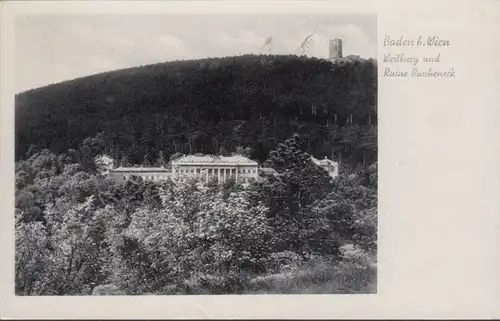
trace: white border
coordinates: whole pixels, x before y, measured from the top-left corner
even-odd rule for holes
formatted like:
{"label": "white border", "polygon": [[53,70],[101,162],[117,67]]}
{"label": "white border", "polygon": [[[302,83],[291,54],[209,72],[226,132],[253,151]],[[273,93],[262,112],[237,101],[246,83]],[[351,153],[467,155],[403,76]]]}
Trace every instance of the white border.
{"label": "white border", "polygon": [[[500,241],[500,133],[499,129],[500,73],[500,48],[496,42],[500,35],[500,1],[431,1],[427,0],[395,1],[352,1],[225,1],[125,2],[109,1],[3,2],[0,13],[1,74],[0,83],[1,176],[2,180],[0,240],[3,255],[0,267],[1,292],[0,311],[2,317],[31,318],[316,318],[490,318],[500,316],[500,252],[498,248]],[[341,12],[378,13],[379,71],[383,68],[380,59],[387,48],[382,48],[381,40],[385,34],[398,35],[434,34],[452,39],[454,46],[446,51],[446,61],[442,66],[455,66],[458,74],[456,79],[426,80],[379,79],[379,286],[377,295],[288,295],[121,297],[15,297],[12,274],[13,260],[13,122],[15,59],[14,17],[19,14],[173,14],[177,13],[232,14],[239,12],[296,14]]]}

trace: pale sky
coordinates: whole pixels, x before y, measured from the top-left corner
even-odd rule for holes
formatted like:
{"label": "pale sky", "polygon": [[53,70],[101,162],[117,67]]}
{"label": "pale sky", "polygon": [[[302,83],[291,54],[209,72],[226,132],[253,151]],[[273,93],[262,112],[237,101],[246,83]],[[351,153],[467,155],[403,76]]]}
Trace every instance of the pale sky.
{"label": "pale sky", "polygon": [[206,15],[56,15],[44,15],[18,16],[16,22],[16,92],[107,71],[168,61],[213,57],[266,53],[261,48],[266,38],[273,36],[272,54],[295,54],[304,38],[310,34],[314,34],[307,56],[328,57],[328,39],[338,37],[343,39],[344,55],[359,55],[365,58],[376,58],[376,15],[350,15],[228,15],[224,16]]}

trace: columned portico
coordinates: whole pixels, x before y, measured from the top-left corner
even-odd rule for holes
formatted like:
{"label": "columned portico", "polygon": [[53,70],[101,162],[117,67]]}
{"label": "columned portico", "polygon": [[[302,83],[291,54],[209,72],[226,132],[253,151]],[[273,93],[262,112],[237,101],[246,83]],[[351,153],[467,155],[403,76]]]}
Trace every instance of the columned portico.
{"label": "columned portico", "polygon": [[257,173],[258,163],[240,155],[228,156],[198,155],[186,155],[171,162],[174,169],[174,177],[181,180],[185,178],[189,178],[197,179],[208,182],[212,179],[216,179],[218,183],[224,183],[232,179],[238,182],[246,182],[250,179],[257,179]]}

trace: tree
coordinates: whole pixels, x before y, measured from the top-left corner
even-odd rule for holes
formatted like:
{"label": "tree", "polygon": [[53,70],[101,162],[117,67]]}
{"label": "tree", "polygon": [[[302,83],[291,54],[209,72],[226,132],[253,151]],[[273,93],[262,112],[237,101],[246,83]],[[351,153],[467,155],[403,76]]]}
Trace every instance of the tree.
{"label": "tree", "polygon": [[31,144],[29,148],[28,149],[28,150],[25,155],[25,158],[29,158],[33,156],[34,155],[39,152],[39,151],[36,145]]}
{"label": "tree", "polygon": [[219,155],[225,156],[229,156],[230,154],[226,149],[224,145],[224,144],[220,146],[219,151]]}
{"label": "tree", "polygon": [[251,157],[252,149],[249,147],[243,148],[245,147],[239,146],[236,149],[236,150],[235,154],[242,155],[242,156],[250,158]]}
{"label": "tree", "polygon": [[295,134],[283,143],[278,144],[277,148],[269,153],[268,159],[264,162],[263,167],[270,167],[281,173],[288,171],[298,171],[305,166],[306,162],[309,160],[310,156],[309,154],[302,151],[300,147],[301,141],[299,134]]}
{"label": "tree", "polygon": [[170,161],[172,161],[177,159],[183,156],[183,154],[179,152],[172,154],[170,158]]}
{"label": "tree", "polygon": [[[303,150],[314,155],[325,154],[334,144],[341,147],[344,159],[354,166],[364,160],[369,165],[376,160],[376,116],[377,70],[375,61],[355,61],[340,65],[333,65],[325,61],[284,56],[273,57],[270,63],[262,63],[262,56],[247,55],[240,57],[225,57],[209,63],[203,61],[173,62],[78,79],[66,83],[37,89],[16,95],[16,160],[23,158],[32,144],[39,149],[48,148],[58,154],[80,145],[85,140],[91,150],[104,142],[104,149],[93,154],[106,153],[114,157],[126,152],[133,164],[140,164],[145,154],[162,148],[167,158],[175,151],[218,154],[221,144],[229,151],[243,145],[252,148],[252,156],[262,162],[271,150],[294,132],[298,132],[308,142]],[[326,135],[336,127],[341,136],[338,140],[328,140]],[[352,128],[358,126],[359,130],[354,136],[339,128]],[[116,103],[116,92],[128,92],[120,97],[120,104]],[[201,63],[221,67],[204,67],[200,70]],[[309,112],[314,105],[315,114]],[[369,117],[373,126],[367,125]]]}
{"label": "tree", "polygon": [[301,150],[301,140],[299,135],[295,134],[283,143],[278,144],[277,149],[270,152],[269,157],[264,164],[264,166],[270,167],[276,170],[280,175],[282,181],[286,184],[287,188],[286,193],[290,202],[292,202],[291,208],[294,209],[306,206],[316,199],[321,197],[329,187],[330,183],[330,178],[325,170],[315,165],[311,160],[311,155]]}
{"label": "tree", "polygon": [[50,254],[48,248],[48,239],[46,230],[41,222],[33,222],[25,223],[16,219],[15,230],[16,241],[15,263],[15,291],[17,295],[22,295],[41,294],[45,288],[44,284],[45,270],[50,263]]}
{"label": "tree", "polygon": [[123,155],[120,161],[119,166],[122,167],[129,167],[131,165],[127,156],[125,155]]}
{"label": "tree", "polygon": [[163,151],[160,151],[157,159],[155,163],[155,166],[160,167],[165,167],[166,165],[165,157],[164,156]]}
{"label": "tree", "polygon": [[144,155],[144,159],[142,165],[146,167],[148,167],[152,165],[153,163],[151,157],[152,156],[148,153]]}
{"label": "tree", "polygon": [[37,222],[24,223],[20,220],[16,220],[16,293],[24,295],[38,295],[51,294],[55,295],[72,294],[80,294],[93,285],[99,284],[106,277],[101,272],[101,265],[107,258],[101,244],[104,236],[95,215],[94,198],[89,196],[85,202],[76,204],[72,206],[47,206],[44,215],[47,223]]}
{"label": "tree", "polygon": [[278,179],[272,179],[260,184],[259,197],[267,201],[270,207],[271,225],[275,228],[276,234],[275,242],[283,250],[301,251],[308,242],[311,217],[311,211],[307,208],[322,198],[331,190],[331,179],[326,171],[312,162],[309,154],[301,150],[301,138],[295,134],[284,142],[279,144],[276,150],[271,151],[268,160],[263,164],[274,169],[278,172]]}
{"label": "tree", "polygon": [[15,198],[15,208],[20,210],[21,216],[18,218],[24,222],[28,222],[43,221],[43,218],[41,209],[38,205],[35,195],[31,192],[23,189],[18,192]]}
{"label": "tree", "polygon": [[[237,270],[247,269],[251,270],[258,268],[260,258],[266,255],[270,250],[267,242],[270,238],[270,230],[267,224],[266,209],[261,203],[256,206],[250,204],[245,193],[233,193],[224,199],[222,190],[215,190],[202,184],[190,183],[166,184],[161,193],[162,204],[161,208],[141,207],[133,215],[130,225],[124,234],[133,252],[123,252],[122,260],[129,276],[128,284],[122,284],[132,291],[137,287],[140,291],[155,292],[169,286],[174,286],[179,291],[191,291],[186,287],[186,282],[194,275],[215,278],[226,278]],[[140,256],[141,265],[127,259],[132,254]],[[212,287],[209,291],[220,291]]]}

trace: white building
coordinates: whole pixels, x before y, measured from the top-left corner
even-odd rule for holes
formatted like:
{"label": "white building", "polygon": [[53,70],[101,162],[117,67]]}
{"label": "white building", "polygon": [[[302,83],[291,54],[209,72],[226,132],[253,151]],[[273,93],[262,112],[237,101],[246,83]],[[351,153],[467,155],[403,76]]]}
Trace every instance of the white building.
{"label": "white building", "polygon": [[246,157],[240,155],[228,156],[223,156],[205,155],[201,156],[195,155],[189,155],[178,158],[172,161],[172,178],[182,180],[188,178],[195,178],[203,180],[207,182],[214,180],[219,183],[223,183],[231,179],[241,183],[246,183],[253,179],[258,179],[258,163]]}
{"label": "white building", "polygon": [[94,162],[95,163],[98,170],[101,174],[108,174],[110,170],[112,170],[113,169],[114,159],[107,155],[99,155],[95,157]]}
{"label": "white building", "polygon": [[172,177],[172,171],[164,167],[119,167],[109,171],[109,176],[117,181],[125,181],[129,179],[133,176],[141,177],[143,180],[150,181],[157,181],[166,180]]}
{"label": "white building", "polygon": [[109,171],[109,176],[118,181],[125,181],[134,176],[140,177],[144,180],[151,181],[159,181],[166,180],[170,178],[174,180],[183,180],[195,178],[207,182],[214,180],[219,183],[223,183],[231,179],[241,183],[246,183],[253,179],[258,179],[258,163],[240,155],[230,156],[227,157],[223,156],[205,155],[201,156],[195,155],[185,155],[171,162],[171,170],[164,167],[120,167]]}
{"label": "white building", "polygon": [[325,156],[325,158],[321,160],[319,160],[311,156],[311,161],[315,164],[325,169],[332,178],[334,178],[338,176],[339,172],[339,164],[336,162],[329,159]]}

